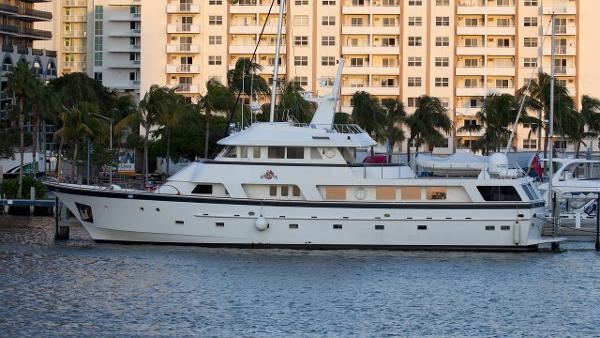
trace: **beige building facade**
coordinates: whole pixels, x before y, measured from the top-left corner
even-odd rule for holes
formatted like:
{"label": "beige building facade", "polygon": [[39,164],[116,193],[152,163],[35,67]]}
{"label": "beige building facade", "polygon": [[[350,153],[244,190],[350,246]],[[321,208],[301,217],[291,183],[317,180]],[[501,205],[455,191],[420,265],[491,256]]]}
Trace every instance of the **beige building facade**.
{"label": "beige building facade", "polygon": [[[594,61],[600,60],[599,33],[594,21],[600,12],[600,2],[593,0],[287,0],[281,55],[281,74],[288,80],[298,81],[307,91],[320,95],[330,92],[338,57],[345,57],[340,110],[351,112],[350,98],[355,91],[364,90],[380,98],[400,98],[412,112],[420,95],[437,96],[447,107],[457,129],[465,125],[478,123],[476,116],[486,95],[493,92],[513,94],[540,70],[550,73],[551,55],[551,16],[555,15],[555,66],[557,79],[565,85],[578,102],[583,94],[600,97],[599,71]],[[278,1],[270,10],[271,0],[145,0],[142,8],[141,93],[156,84],[174,87],[180,93],[192,98],[204,92],[206,82],[213,77],[226,83],[226,73],[240,57],[251,57],[265,21],[268,22],[260,39],[256,61],[263,66],[262,76],[271,82],[275,50]],[[448,144],[433,151],[439,153],[450,153],[458,148],[466,148],[481,135],[474,132],[457,132],[448,136]],[[529,138],[531,129],[521,126],[514,145],[520,150],[536,150],[539,146],[534,137]]]}
{"label": "beige building facade", "polygon": [[75,72],[85,72],[91,77],[101,81],[106,86],[120,92],[139,94],[141,35],[141,0],[55,0],[45,5],[47,11],[54,13],[54,21],[45,24],[45,28],[54,31],[53,40],[38,43],[41,46],[58,50],[60,60],[58,74],[65,74]]}

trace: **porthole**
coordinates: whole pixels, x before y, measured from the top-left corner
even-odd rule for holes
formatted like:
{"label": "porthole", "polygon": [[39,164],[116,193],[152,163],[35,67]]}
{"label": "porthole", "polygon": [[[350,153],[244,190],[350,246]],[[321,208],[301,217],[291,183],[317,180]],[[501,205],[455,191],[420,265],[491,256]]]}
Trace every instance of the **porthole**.
{"label": "porthole", "polygon": [[154,209],[158,212],[160,212],[160,208],[158,208]]}
{"label": "porthole", "polygon": [[375,225],[375,230],[384,230],[384,225]]}
{"label": "porthole", "polygon": [[333,229],[342,229],[342,224],[333,224]]}
{"label": "porthole", "polygon": [[427,230],[427,225],[417,225],[417,230]]}
{"label": "porthole", "polygon": [[144,211],[144,207],[140,207],[140,209],[139,207],[140,211]]}
{"label": "porthole", "polygon": [[182,225],[184,224],[184,221],[182,220],[175,220],[175,224]]}
{"label": "porthole", "polygon": [[485,228],[486,231],[493,231],[495,230],[495,226],[491,225],[486,225]]}
{"label": "porthole", "polygon": [[298,229],[298,224],[289,224],[289,229]]}
{"label": "porthole", "polygon": [[217,222],[215,223],[216,227],[224,227],[224,223],[222,222]]}
{"label": "porthole", "polygon": [[502,225],[500,229],[503,231],[508,231],[510,230],[510,226],[508,225]]}
{"label": "porthole", "polygon": [[248,212],[249,217],[250,216],[254,216],[255,214],[255,212],[251,211],[252,212]]}

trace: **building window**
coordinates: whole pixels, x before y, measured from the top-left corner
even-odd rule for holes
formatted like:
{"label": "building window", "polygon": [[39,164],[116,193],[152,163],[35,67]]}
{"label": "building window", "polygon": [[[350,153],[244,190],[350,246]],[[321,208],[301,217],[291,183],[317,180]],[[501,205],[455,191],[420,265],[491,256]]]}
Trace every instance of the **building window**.
{"label": "building window", "polygon": [[535,139],[524,139],[522,144],[523,144],[522,148],[525,149],[537,149],[537,140]]}
{"label": "building window", "polygon": [[220,55],[216,55],[218,56],[209,56],[208,64],[211,65],[221,65],[222,63],[222,56]]}
{"label": "building window", "polygon": [[298,6],[304,5],[308,5],[309,1],[310,0],[295,0],[295,5]]}
{"label": "building window", "polygon": [[495,87],[498,88],[509,88],[510,83],[508,79],[496,79],[495,82]]}
{"label": "building window", "polygon": [[333,56],[323,56],[321,59],[321,65],[324,66],[335,66],[335,57]]}
{"label": "building window", "polygon": [[537,27],[537,17],[525,17],[524,20],[524,26],[527,27]]}
{"label": "building window", "polygon": [[297,46],[308,46],[308,36],[295,36],[294,39],[294,44]]}
{"label": "building window", "polygon": [[94,55],[94,65],[100,67],[103,65],[103,54],[100,50],[100,52],[95,52]]}
{"label": "building window", "polygon": [[95,80],[100,82],[101,84],[102,80],[102,72],[94,72],[94,78]]}
{"label": "building window", "polygon": [[409,17],[408,22],[408,26],[422,26],[422,17]]}
{"label": "building window", "polygon": [[322,25],[325,26],[334,26],[335,24],[335,16],[323,16],[322,19]]}
{"label": "building window", "polygon": [[422,81],[421,82],[421,77],[408,77],[408,87],[421,87]]}
{"label": "building window", "polygon": [[420,57],[408,57],[408,66],[413,67],[420,67],[422,64],[422,58]]}
{"label": "building window", "polygon": [[525,37],[524,40],[524,47],[537,47],[538,45],[538,41],[537,37]]}
{"label": "building window", "polygon": [[408,38],[408,45],[411,46],[422,46],[422,37],[419,37],[411,36],[409,37]]}
{"label": "building window", "polygon": [[408,97],[407,100],[407,106],[411,108],[413,108],[417,106],[418,104],[419,98],[417,97]]}
{"label": "building window", "polygon": [[408,3],[409,6],[421,6],[422,4],[422,0],[409,0]]}
{"label": "building window", "polygon": [[524,6],[538,6],[538,0],[524,0]]}
{"label": "building window", "polygon": [[222,5],[223,1],[222,3],[222,0],[209,0],[209,5]]}
{"label": "building window", "polygon": [[[209,36],[209,45],[221,45],[222,43],[222,36]],[[191,41],[190,42],[191,44]]]}
{"label": "building window", "polygon": [[211,16],[213,15],[209,16],[209,25],[222,25],[222,16]]}
{"label": "building window", "polygon": [[436,17],[436,26],[449,26],[449,17]]}
{"label": "building window", "polygon": [[322,5],[327,6],[335,6],[336,2],[335,0],[323,0],[322,3]]}
{"label": "building window", "polygon": [[438,46],[449,46],[449,37],[436,37],[435,41],[435,45]]}
{"label": "building window", "polygon": [[449,6],[449,0],[436,0],[436,6]]}
{"label": "building window", "polygon": [[436,57],[435,60],[435,66],[438,67],[448,67],[449,65],[449,57]]}
{"label": "building window", "polygon": [[446,77],[436,77],[435,80],[435,87],[448,87],[448,78]]}
{"label": "building window", "polygon": [[295,56],[294,59],[294,65],[297,66],[307,66],[308,64],[308,56]]}
{"label": "building window", "polygon": [[294,18],[294,25],[297,26],[308,26],[308,16],[304,15],[295,15]]}
{"label": "building window", "polygon": [[308,84],[308,77],[306,76],[295,76],[294,78],[294,82],[299,85],[302,86],[307,86]]}
{"label": "building window", "polygon": [[537,58],[524,58],[523,61],[523,67],[526,68],[533,68],[537,67]]}
{"label": "building window", "polygon": [[322,36],[322,40],[321,42],[322,46],[335,46],[335,36]]}

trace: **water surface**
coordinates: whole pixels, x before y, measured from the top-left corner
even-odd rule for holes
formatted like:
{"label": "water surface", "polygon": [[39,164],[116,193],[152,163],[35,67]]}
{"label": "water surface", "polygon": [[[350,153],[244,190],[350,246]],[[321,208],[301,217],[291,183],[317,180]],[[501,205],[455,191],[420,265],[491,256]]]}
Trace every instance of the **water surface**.
{"label": "water surface", "polygon": [[308,336],[342,337],[431,336],[560,336],[600,336],[600,255],[593,251],[593,243],[571,243],[563,246],[565,252],[511,253],[366,251],[314,251],[215,249],[195,247],[102,244],[91,241],[84,229],[78,226],[71,228],[71,241],[55,242],[53,238],[53,218],[21,218],[5,216],[0,218],[0,336],[142,336],[275,337]]}

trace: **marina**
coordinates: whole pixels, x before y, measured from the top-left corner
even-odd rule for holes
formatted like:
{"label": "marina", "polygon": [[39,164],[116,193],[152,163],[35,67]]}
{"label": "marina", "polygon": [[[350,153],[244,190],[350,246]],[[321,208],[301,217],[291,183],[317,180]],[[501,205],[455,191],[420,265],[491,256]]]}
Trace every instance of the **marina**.
{"label": "marina", "polygon": [[36,336],[42,332],[51,336],[80,336],[94,334],[106,336],[135,336],[140,334],[158,336],[239,336],[243,337],[286,336],[530,336],[546,337],[567,336],[597,336],[600,265],[592,243],[563,243],[561,254],[544,250],[524,255],[520,253],[367,251],[348,250],[342,251],[252,250],[172,246],[96,244],[81,226],[73,223],[70,241],[54,242],[54,224],[51,218],[20,218],[0,217],[0,331],[6,336]]}

